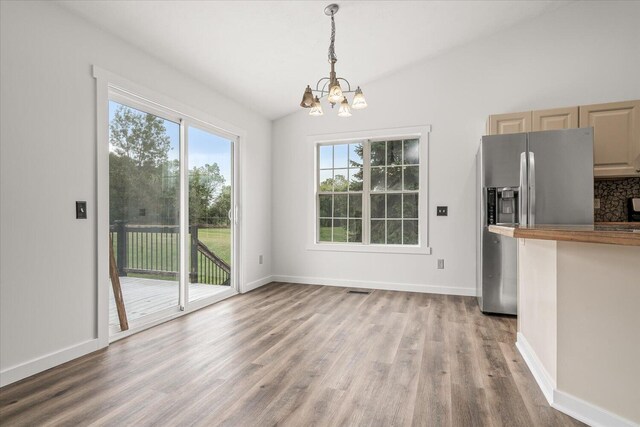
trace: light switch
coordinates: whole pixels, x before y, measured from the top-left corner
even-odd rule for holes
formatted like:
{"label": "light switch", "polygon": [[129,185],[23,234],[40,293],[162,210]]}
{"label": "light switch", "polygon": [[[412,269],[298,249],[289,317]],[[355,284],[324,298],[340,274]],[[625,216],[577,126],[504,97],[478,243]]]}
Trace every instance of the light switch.
{"label": "light switch", "polygon": [[86,201],[76,201],[76,218],[79,219],[87,219],[87,208]]}

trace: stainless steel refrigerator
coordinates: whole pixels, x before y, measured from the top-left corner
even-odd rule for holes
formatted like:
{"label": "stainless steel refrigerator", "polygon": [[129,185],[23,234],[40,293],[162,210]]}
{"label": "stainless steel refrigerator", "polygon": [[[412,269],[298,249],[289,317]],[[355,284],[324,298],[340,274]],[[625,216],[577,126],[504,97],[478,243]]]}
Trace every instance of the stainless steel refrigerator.
{"label": "stainless steel refrigerator", "polygon": [[524,133],[483,137],[477,154],[478,212],[477,241],[477,294],[480,310],[489,313],[517,314],[517,247],[515,239],[488,232],[488,226],[492,224],[516,225],[553,224],[593,224],[593,128],[588,128]]}

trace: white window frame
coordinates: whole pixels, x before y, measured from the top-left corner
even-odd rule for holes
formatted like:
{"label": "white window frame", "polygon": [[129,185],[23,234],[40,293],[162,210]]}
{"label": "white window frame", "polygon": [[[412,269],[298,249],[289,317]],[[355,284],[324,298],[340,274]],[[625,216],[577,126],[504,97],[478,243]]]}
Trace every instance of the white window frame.
{"label": "white window frame", "polygon": [[[307,250],[346,252],[392,253],[426,255],[431,254],[431,249],[428,244],[428,215],[429,209],[428,188],[429,158],[428,153],[430,125],[343,133],[308,136],[307,140],[309,165],[308,188],[308,225]],[[362,209],[363,213],[363,243],[343,242],[318,242],[318,216],[319,168],[318,147],[322,145],[354,143],[363,141],[385,141],[395,139],[419,139],[419,148],[420,162],[418,195],[419,199],[418,217],[419,225],[419,245],[366,244],[369,240],[369,202],[368,198],[371,192],[363,189]],[[370,175],[369,142],[365,146],[363,164],[365,178]]]}
{"label": "white window frame", "polygon": [[[365,197],[364,178],[363,180],[363,189],[358,191],[346,191],[348,192],[333,191],[329,192],[320,190],[317,184],[315,189],[316,207],[316,235],[315,242],[318,244],[336,244],[343,245],[347,244],[356,245],[362,245],[365,240],[366,234],[364,221]],[[360,219],[362,221],[362,234],[361,238],[362,242],[319,242],[320,221],[319,210],[319,195],[347,195],[347,215],[344,219],[347,223],[351,219]],[[349,195],[361,195],[361,206],[362,214],[360,218],[349,218],[349,212],[350,208],[349,199]],[[368,147],[365,141],[350,141],[348,142],[323,142],[315,144],[316,156],[317,158],[321,146],[347,145],[354,142],[361,142],[365,143],[363,153],[363,159],[367,154]],[[320,183],[320,178],[321,170],[319,166],[319,162],[316,162],[316,183]],[[367,172],[366,170],[367,166],[363,163],[362,167],[363,173],[363,177]],[[335,173],[335,164],[332,164],[331,170]],[[358,168],[345,168],[349,170]],[[332,215],[332,219],[341,219],[343,218],[334,218]],[[346,169],[344,168],[336,168],[339,169]],[[332,160],[334,162],[335,156]]]}

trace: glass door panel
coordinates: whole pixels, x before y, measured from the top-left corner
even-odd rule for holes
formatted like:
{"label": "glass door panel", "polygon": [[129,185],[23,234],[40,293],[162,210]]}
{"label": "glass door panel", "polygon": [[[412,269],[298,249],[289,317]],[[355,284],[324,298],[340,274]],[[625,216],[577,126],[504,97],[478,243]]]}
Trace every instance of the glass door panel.
{"label": "glass door panel", "polygon": [[180,128],[179,124],[110,100],[109,105],[109,206],[110,235],[112,250],[110,256],[111,274],[109,324],[112,332],[120,331],[124,314],[129,324],[154,313],[178,306],[179,286],[179,181],[179,156]]}
{"label": "glass door panel", "polygon": [[233,141],[196,127],[189,126],[187,130],[188,145],[189,207],[189,237],[190,247],[188,251],[189,263],[189,302],[212,296],[229,288],[232,280],[233,227],[231,211],[233,204]]}

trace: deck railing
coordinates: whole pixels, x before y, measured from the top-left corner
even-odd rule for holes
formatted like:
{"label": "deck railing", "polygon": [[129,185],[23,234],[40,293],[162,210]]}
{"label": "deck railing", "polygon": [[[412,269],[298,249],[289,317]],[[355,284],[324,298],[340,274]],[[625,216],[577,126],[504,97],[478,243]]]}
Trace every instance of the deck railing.
{"label": "deck railing", "polygon": [[[120,276],[126,276],[130,274],[141,274],[177,278],[179,267],[179,226],[145,225],[131,225],[121,221],[117,221],[109,228],[114,247],[114,253]],[[204,227],[194,224],[190,229],[190,282],[217,285],[230,285],[231,270],[229,265],[206,246],[198,237],[198,230]]]}

